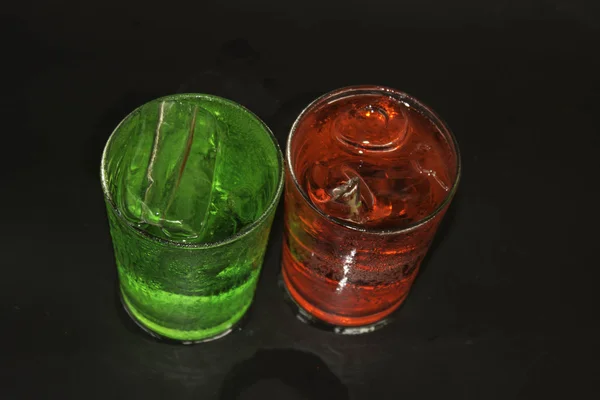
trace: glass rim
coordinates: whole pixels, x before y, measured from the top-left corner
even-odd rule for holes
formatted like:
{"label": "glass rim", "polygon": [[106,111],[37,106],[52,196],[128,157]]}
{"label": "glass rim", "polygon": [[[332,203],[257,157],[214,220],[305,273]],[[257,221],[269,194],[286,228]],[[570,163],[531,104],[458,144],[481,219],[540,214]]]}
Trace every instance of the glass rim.
{"label": "glass rim", "polygon": [[[344,87],[328,92],[314,100],[302,110],[291,127],[286,147],[286,162],[295,187],[299,192],[306,203],[317,213],[334,224],[356,231],[379,235],[392,235],[410,232],[426,224],[437,216],[450,202],[455,194],[461,177],[462,167],[460,152],[457,140],[447,124],[431,108],[407,93],[381,85],[355,85]],[[298,181],[292,164],[291,145],[294,135],[303,118],[317,107],[329,100],[335,100],[360,94],[372,94],[385,95],[407,104],[428,118],[448,141],[456,155],[456,175],[451,187],[443,201],[428,215],[404,227],[395,229],[386,229],[368,228],[328,215],[313,204],[307,194]]]}
{"label": "glass rim", "polygon": [[[214,248],[232,243],[254,232],[277,206],[283,189],[284,179],[284,161],[281,149],[272,131],[264,121],[246,107],[231,100],[215,95],[200,93],[178,93],[157,98],[149,101],[136,108],[124,117],[115,128],[109,137],[104,147],[101,160],[100,176],[104,197],[117,218],[129,229],[135,233],[148,239],[165,245],[191,249]],[[106,164],[108,148],[112,140],[123,124],[148,103],[178,99],[202,99],[224,103],[239,109],[258,122],[271,139],[277,156],[279,177],[276,188],[267,207],[259,217],[236,233],[220,241],[193,243],[187,243],[160,237],[147,232],[135,226],[124,217],[114,202],[108,187],[106,175]]]}

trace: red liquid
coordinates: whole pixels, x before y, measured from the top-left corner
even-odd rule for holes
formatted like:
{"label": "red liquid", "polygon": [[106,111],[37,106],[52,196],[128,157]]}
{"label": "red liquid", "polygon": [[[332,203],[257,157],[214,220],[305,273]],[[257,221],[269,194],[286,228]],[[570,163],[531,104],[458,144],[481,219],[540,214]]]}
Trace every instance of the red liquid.
{"label": "red liquid", "polygon": [[[291,167],[308,200],[299,192],[288,169],[285,199],[285,237],[283,253],[283,277],[293,299],[310,314],[333,325],[348,326],[368,325],[382,319],[396,309],[406,297],[445,210],[441,210],[434,218],[415,228],[399,233],[381,234],[386,231],[408,228],[433,214],[449,195],[457,173],[456,151],[450,141],[422,111],[385,95],[362,94],[331,101],[323,101],[312,108],[297,124],[291,140]],[[333,219],[328,219],[310,206],[307,201]]]}

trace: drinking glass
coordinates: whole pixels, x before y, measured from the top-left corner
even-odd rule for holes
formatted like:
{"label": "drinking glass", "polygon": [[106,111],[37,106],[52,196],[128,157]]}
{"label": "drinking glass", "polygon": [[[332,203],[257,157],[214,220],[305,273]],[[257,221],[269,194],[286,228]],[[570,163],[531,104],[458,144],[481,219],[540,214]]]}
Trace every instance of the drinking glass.
{"label": "drinking glass", "polygon": [[352,334],[371,331],[388,323],[387,317],[404,302],[442,219],[457,188],[461,170],[458,146],[454,137],[444,122],[427,106],[405,93],[381,86],[356,86],[336,90],[315,100],[297,118],[288,137],[285,200],[285,233],[283,246],[282,275],[284,286],[297,308],[301,319],[319,324],[339,332]]}
{"label": "drinking glass", "polygon": [[283,188],[283,158],[276,140],[266,125],[256,116],[240,105],[216,96],[201,94],[178,94],[154,100],[135,110],[118,125],[106,144],[101,165],[101,178],[118,272],[121,296],[124,307],[135,322],[152,335],[187,343],[198,342],[219,338],[232,331],[251,305],[259,276],[275,210]]}

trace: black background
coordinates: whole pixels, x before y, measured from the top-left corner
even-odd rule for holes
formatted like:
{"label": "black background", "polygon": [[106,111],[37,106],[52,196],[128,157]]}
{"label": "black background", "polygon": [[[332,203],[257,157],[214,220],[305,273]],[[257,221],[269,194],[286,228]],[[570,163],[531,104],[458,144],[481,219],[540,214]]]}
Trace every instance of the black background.
{"label": "black background", "polygon": [[[560,0],[550,1],[402,0],[398,1],[306,0],[294,3],[274,0],[209,2],[66,1],[3,3],[0,20],[2,77],[0,183],[1,234],[0,307],[0,398],[43,398],[250,399],[271,397],[285,399],[432,399],[515,399],[598,394],[591,380],[597,377],[598,327],[595,289],[598,210],[598,108],[600,104],[600,16],[597,2]],[[384,84],[407,92],[426,102],[450,124],[461,147],[464,171],[460,189],[412,292],[393,325],[367,336],[340,337],[297,322],[276,284],[281,252],[282,220],[279,208],[253,309],[243,330],[216,342],[189,347],[157,343],[138,331],[123,313],[116,297],[116,273],[98,173],[101,149],[115,125],[133,108],[158,96],[183,91],[211,92],[229,97],[251,108],[272,127],[282,147],[293,119],[314,97],[338,87],[363,83]]]}

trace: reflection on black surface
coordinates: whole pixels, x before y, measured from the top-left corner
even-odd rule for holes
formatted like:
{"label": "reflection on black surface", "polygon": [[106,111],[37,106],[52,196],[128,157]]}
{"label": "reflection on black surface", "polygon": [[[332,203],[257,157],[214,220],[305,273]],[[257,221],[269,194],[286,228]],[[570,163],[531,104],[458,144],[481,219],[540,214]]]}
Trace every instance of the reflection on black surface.
{"label": "reflection on black surface", "polygon": [[254,356],[236,365],[227,375],[222,385],[219,396],[220,400],[265,398],[265,394],[278,399],[331,399],[349,399],[348,390],[339,379],[320,358],[313,354],[293,349],[264,349],[258,351]]}

